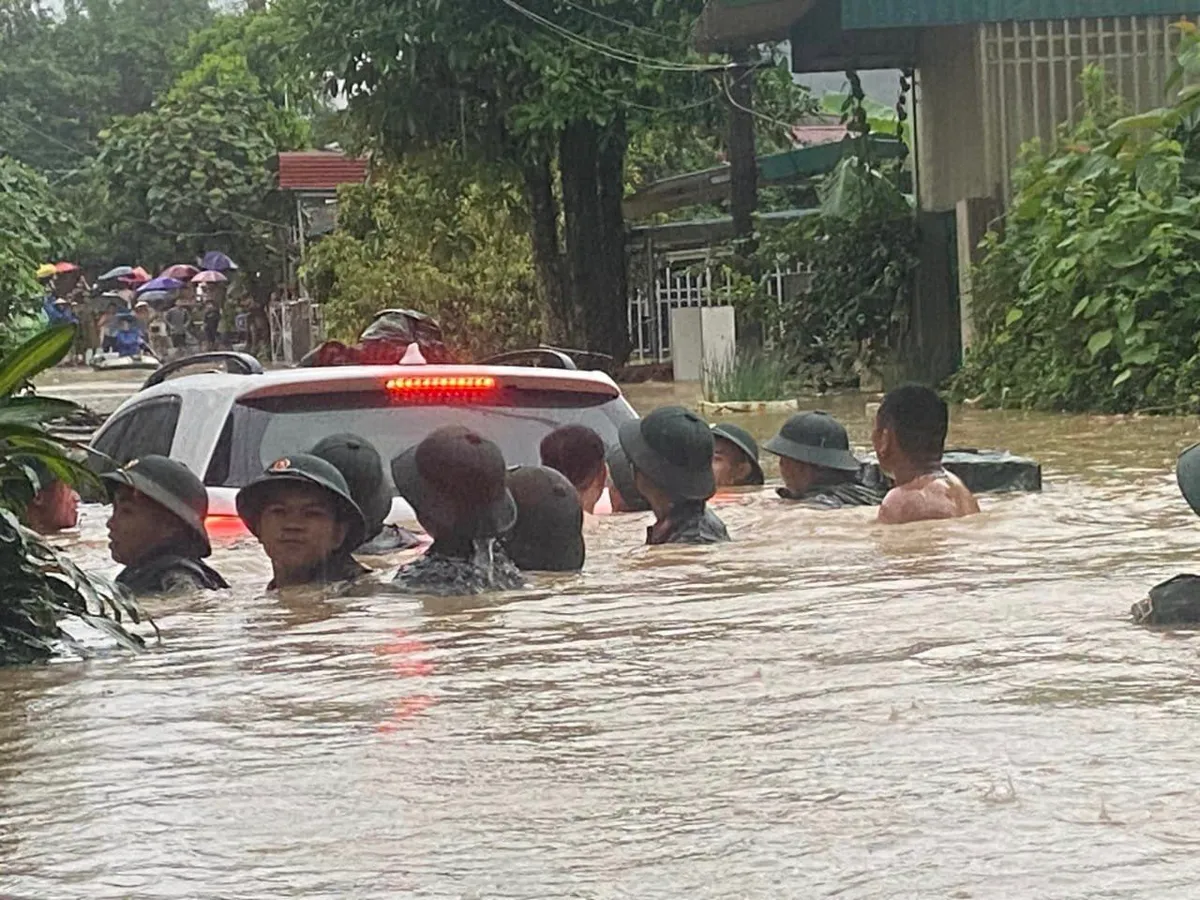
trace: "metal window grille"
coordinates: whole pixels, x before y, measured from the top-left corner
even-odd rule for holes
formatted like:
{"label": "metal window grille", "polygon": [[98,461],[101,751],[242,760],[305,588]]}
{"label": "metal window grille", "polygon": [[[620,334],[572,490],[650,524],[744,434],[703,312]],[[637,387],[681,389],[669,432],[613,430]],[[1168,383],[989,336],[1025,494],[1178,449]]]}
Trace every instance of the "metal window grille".
{"label": "metal window grille", "polygon": [[1052,144],[1061,124],[1078,122],[1082,99],[1079,79],[1085,67],[1094,64],[1104,68],[1110,88],[1125,100],[1131,114],[1162,106],[1166,99],[1166,83],[1174,70],[1179,34],[1172,26],[1180,20],[1169,17],[1115,17],[1107,18],[987,23],[978,28],[984,110],[987,184],[1000,185],[1006,198],[1012,195],[1011,172],[1024,143],[1035,138]]}

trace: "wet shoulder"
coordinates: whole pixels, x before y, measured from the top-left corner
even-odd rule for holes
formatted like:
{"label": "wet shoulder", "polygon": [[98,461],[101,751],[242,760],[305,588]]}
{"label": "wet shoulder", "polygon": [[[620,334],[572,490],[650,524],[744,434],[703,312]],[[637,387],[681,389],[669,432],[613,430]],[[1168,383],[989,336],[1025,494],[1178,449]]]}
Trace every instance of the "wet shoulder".
{"label": "wet shoulder", "polygon": [[886,524],[899,524],[956,518],[980,511],[978,505],[970,491],[953,474],[945,473],[925,476],[913,482],[891,490],[884,499],[880,509],[879,522]]}

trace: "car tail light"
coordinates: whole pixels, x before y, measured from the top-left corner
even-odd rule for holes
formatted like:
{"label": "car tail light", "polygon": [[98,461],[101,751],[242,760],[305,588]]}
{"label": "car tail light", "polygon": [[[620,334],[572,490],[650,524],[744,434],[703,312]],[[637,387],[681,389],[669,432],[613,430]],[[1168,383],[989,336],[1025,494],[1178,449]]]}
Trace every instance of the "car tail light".
{"label": "car tail light", "polygon": [[205,518],[204,525],[210,539],[230,539],[239,538],[251,534],[239,516],[215,515],[210,515]]}
{"label": "car tail light", "polygon": [[406,376],[390,379],[386,384],[386,389],[393,394],[411,396],[444,395],[448,394],[471,395],[493,391],[497,386],[496,378],[489,376]]}

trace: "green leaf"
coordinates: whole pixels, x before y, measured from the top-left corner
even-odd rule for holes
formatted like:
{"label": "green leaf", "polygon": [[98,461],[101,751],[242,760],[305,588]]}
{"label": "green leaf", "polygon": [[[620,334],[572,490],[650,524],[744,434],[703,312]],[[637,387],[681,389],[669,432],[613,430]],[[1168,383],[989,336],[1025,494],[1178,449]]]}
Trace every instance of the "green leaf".
{"label": "green leaf", "polygon": [[1094,357],[1105,349],[1111,345],[1114,336],[1112,331],[1107,329],[1096,333],[1091,336],[1087,343],[1087,348],[1090,354]]}
{"label": "green leaf", "polygon": [[1113,380],[1113,388],[1118,387],[1128,381],[1132,376],[1132,370],[1126,369]]}
{"label": "green leaf", "polygon": [[1013,307],[1007,313],[1005,321],[1006,326],[1012,326],[1024,317],[1024,310],[1018,307]]}
{"label": "green leaf", "polygon": [[1091,301],[1091,297],[1084,297],[1078,301],[1072,313],[1072,318],[1076,319],[1080,317],[1088,307]]}
{"label": "green leaf", "polygon": [[10,395],[19,387],[34,376],[61,361],[69,351],[75,338],[75,327],[69,324],[49,328],[23,344],[0,360],[0,396]]}

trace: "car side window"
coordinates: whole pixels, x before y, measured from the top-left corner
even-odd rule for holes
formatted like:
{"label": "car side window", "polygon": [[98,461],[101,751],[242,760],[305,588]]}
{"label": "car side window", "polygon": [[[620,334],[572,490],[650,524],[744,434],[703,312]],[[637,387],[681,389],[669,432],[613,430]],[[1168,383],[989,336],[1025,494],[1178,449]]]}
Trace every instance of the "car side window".
{"label": "car side window", "polygon": [[[113,459],[120,465],[153,454],[166,456],[170,453],[182,403],[181,396],[167,395],[142,402],[121,413],[119,417],[112,421],[95,443],[95,448]],[[102,464],[98,467],[103,468],[110,464]]]}

